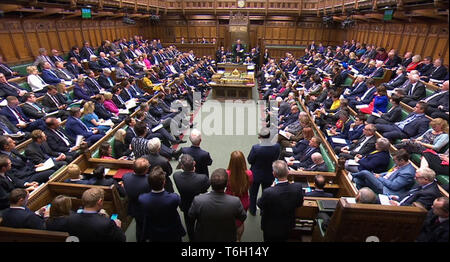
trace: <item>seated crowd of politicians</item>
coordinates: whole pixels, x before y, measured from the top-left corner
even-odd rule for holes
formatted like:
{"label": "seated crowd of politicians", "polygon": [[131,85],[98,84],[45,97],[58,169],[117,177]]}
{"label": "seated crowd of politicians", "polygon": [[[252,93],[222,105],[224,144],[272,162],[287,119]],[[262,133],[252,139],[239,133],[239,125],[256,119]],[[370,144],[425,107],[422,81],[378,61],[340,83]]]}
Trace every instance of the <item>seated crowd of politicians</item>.
{"label": "seated crowd of politicians", "polygon": [[[54,171],[69,163],[80,154],[80,148],[91,145],[102,138],[116,124],[124,121],[128,128],[118,130],[114,135],[114,148],[107,142],[100,145],[99,157],[105,159],[134,159],[135,176],[127,175],[119,182],[105,176],[104,167],[99,167],[90,175],[82,175],[78,166],[70,164],[67,171],[73,175],[65,182],[96,185],[117,185],[120,194],[130,199],[128,214],[136,219],[136,236],[138,241],[180,241],[185,232],[178,215],[172,214],[179,204],[168,204],[171,213],[141,217],[142,212],[159,212],[146,194],[129,194],[136,192],[153,192],[175,192],[170,177],[173,171],[169,161],[172,157],[176,159],[183,153],[180,163],[183,172],[205,174],[197,177],[194,193],[187,198],[180,189],[182,175],[173,176],[181,195],[180,207],[185,215],[186,227],[190,241],[194,239],[194,221],[196,200],[192,203],[195,195],[206,192],[210,184],[214,190],[225,190],[213,178],[209,183],[207,166],[213,162],[208,153],[200,149],[201,135],[197,130],[191,132],[192,147],[175,150],[170,146],[185,142],[174,131],[192,127],[189,121],[175,121],[191,117],[184,108],[203,101],[209,88],[207,83],[214,72],[210,58],[196,59],[193,53],[180,54],[175,47],[159,48],[157,40],[149,45],[137,36],[131,41],[106,42],[97,50],[101,60],[112,45],[119,49],[110,51],[109,61],[121,49],[116,66],[96,69],[97,58],[88,43],[84,43],[80,59],[89,58],[89,69],[68,80],[60,77],[58,83],[47,83],[41,103],[36,102],[37,92],[28,92],[9,82],[4,73],[0,74],[1,90],[14,90],[14,95],[8,94],[1,115],[0,127],[3,132],[0,141],[1,209],[11,207],[7,211],[7,225],[18,227],[10,211],[12,207],[24,209],[28,193],[47,180]],[[256,75],[262,99],[267,100],[267,126],[278,130],[276,141],[277,155],[274,164],[266,163],[264,172],[271,174],[271,168],[286,166],[291,170],[328,172],[336,169],[326,154],[334,154],[345,161],[345,168],[361,195],[368,192],[374,196],[368,203],[380,203],[377,194],[388,195],[391,205],[418,205],[430,211],[428,216],[438,216],[448,235],[448,198],[442,198],[435,175],[448,175],[448,71],[442,64],[442,60],[426,57],[424,61],[408,52],[402,60],[393,49],[387,53],[384,49],[351,41],[335,48],[310,45],[304,56],[297,59],[288,53],[279,63],[269,58]],[[89,235],[85,226],[81,226],[81,214],[70,214],[69,197],[57,196],[49,208],[43,208],[35,213],[28,211],[35,223],[30,228],[66,231],[83,236]],[[270,176],[270,181],[252,181],[245,185],[246,210],[255,216],[259,184],[264,188],[271,187],[274,177]],[[86,216],[102,209],[103,191],[89,188],[82,197]],[[101,222],[105,229],[98,241],[125,241],[119,219],[107,220]],[[135,60],[128,60],[138,49],[151,64],[149,69],[131,74],[126,65],[139,64],[141,55]],[[318,197],[334,197],[324,190],[325,181],[323,176],[317,175],[315,181],[315,190],[304,195]],[[59,60],[52,66],[43,51],[42,82],[47,82],[48,75],[57,73]],[[246,215],[241,214],[236,224],[238,231],[230,233],[228,241],[240,240]],[[15,150],[16,141],[24,136],[33,139],[22,154]],[[427,97],[424,82],[432,82],[439,86],[438,90]],[[382,78],[388,69],[396,72],[390,80],[376,86],[376,80]],[[49,158],[53,158],[54,165],[51,170],[35,171]],[[255,177],[259,174],[254,170],[256,149],[252,148],[248,159]],[[136,83],[140,77],[153,90],[152,94],[140,89]],[[412,154],[421,154],[420,168],[416,169],[410,159]],[[431,239],[427,233],[422,232],[420,241],[441,241],[446,235]],[[131,118],[128,105],[131,99],[139,111]],[[74,97],[70,101],[65,86],[74,84]],[[56,217],[70,215],[63,225],[52,217],[52,209]],[[69,64],[82,68],[77,57],[71,56]],[[413,107],[413,111],[403,117],[403,104]],[[112,79],[110,71],[115,71],[117,79],[124,78],[117,85]],[[202,92],[201,101],[194,101],[193,91]],[[58,215],[55,206],[65,206],[64,214]],[[334,152],[323,150],[326,142]],[[79,135],[84,138],[81,144],[76,142]],[[265,132],[260,138],[267,138],[269,133]],[[164,231],[156,226],[165,224]],[[66,120],[64,129],[61,125],[61,120]],[[396,152],[391,157],[392,145]],[[155,219],[153,226],[148,217]],[[95,240],[86,236],[85,240]],[[233,167],[231,159],[229,170]],[[186,100],[186,105],[179,100]]]}

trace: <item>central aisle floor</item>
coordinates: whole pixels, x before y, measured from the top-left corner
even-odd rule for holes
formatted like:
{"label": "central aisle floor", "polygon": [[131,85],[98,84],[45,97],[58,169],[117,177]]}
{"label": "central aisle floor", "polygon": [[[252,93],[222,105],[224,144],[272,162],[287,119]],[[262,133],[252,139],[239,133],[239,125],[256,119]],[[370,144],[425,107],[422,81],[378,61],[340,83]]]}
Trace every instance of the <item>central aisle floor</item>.
{"label": "central aisle floor", "polygon": [[[202,133],[202,139],[201,148],[209,152],[213,160],[213,164],[209,168],[210,175],[216,168],[227,168],[231,152],[238,150],[242,151],[246,159],[253,144],[258,144],[257,134],[261,125],[260,120],[261,116],[260,107],[255,100],[253,107],[255,114],[244,113],[248,115],[241,123],[245,123],[243,132],[239,132],[239,135],[225,135],[226,129],[230,127],[230,122],[225,120],[225,101],[212,100],[211,95],[202,106],[194,118],[195,128],[199,129]],[[245,230],[242,238],[242,242],[263,242],[263,236],[260,227],[259,209],[255,217],[247,213],[247,218],[245,222]],[[207,135],[209,126],[204,127],[214,119],[216,121],[222,116],[222,130],[216,130],[215,134]],[[127,241],[131,242],[135,241],[135,226],[134,219],[126,232]],[[215,115],[210,107],[216,107],[220,106],[222,110],[222,114]],[[187,133],[183,139],[189,142],[179,145],[182,147],[188,147],[191,145]],[[236,113],[233,113],[235,117],[227,119],[234,119],[234,132],[230,132],[236,134],[236,123],[240,123],[236,119]],[[178,171],[176,168],[178,161],[171,161],[174,172]],[[181,219],[184,226],[184,218],[182,213],[179,209]],[[188,242],[187,234],[183,239],[183,242]],[[255,89],[252,97],[258,97]],[[248,122],[255,124],[248,128]],[[251,168],[247,162],[247,168]],[[175,191],[178,193],[176,188],[174,183]],[[261,194],[261,189],[259,195]]]}

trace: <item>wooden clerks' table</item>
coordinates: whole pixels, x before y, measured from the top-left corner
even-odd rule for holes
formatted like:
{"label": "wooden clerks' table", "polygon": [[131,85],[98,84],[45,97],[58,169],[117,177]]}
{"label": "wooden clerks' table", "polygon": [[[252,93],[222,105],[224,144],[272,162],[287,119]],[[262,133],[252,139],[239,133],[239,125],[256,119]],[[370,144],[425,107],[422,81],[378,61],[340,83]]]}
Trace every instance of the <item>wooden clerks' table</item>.
{"label": "wooden clerks' table", "polygon": [[252,90],[255,86],[254,81],[254,77],[253,72],[246,73],[248,67],[244,66],[246,70],[243,72],[236,68],[231,69],[234,72],[221,72],[213,75],[211,85],[213,89],[213,94],[212,92],[213,99],[252,99]]}

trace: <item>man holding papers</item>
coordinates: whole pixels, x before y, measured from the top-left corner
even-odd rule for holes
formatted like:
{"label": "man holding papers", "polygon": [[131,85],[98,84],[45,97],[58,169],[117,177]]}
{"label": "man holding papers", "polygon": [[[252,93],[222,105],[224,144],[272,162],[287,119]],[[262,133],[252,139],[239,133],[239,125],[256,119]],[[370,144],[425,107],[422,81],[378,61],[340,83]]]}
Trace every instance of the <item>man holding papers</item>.
{"label": "man holding papers", "polygon": [[31,92],[24,95],[24,98],[26,102],[22,105],[22,110],[26,116],[32,119],[38,119],[43,118],[50,115],[63,120],[65,120],[69,115],[68,111],[60,110],[49,113],[50,110],[42,105],[36,101],[36,96]]}
{"label": "man holding papers", "polygon": [[91,145],[101,139],[105,135],[96,128],[88,128],[80,119],[81,115],[80,108],[76,107],[70,108],[70,115],[66,123],[66,130],[68,135],[73,139],[75,139],[77,135],[82,135],[85,139],[88,144]]}
{"label": "man holding papers", "polygon": [[66,162],[70,163],[74,159],[79,156],[79,152],[80,146],[76,146],[75,139],[71,138],[61,126],[61,122],[57,119],[53,117],[48,117],[45,122],[47,127],[44,131],[47,137],[47,143],[51,150],[56,153],[63,153],[66,157]]}
{"label": "man holding papers", "polygon": [[51,170],[56,171],[62,166],[67,164],[66,157],[64,153],[58,153],[51,150],[46,142],[47,138],[44,132],[40,130],[34,130],[31,134],[32,141],[25,150],[25,154],[27,158],[31,160],[34,164],[40,166],[38,170]]}

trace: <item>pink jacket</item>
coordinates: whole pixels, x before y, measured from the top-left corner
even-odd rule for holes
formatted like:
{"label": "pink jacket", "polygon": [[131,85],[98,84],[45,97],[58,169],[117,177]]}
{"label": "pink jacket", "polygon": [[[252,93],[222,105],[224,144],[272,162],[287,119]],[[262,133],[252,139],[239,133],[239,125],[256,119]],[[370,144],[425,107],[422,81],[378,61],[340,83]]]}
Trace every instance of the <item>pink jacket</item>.
{"label": "pink jacket", "polygon": [[118,108],[112,100],[105,100],[103,105],[104,105],[105,108],[109,111],[116,115],[116,116],[119,115],[119,110]]}

